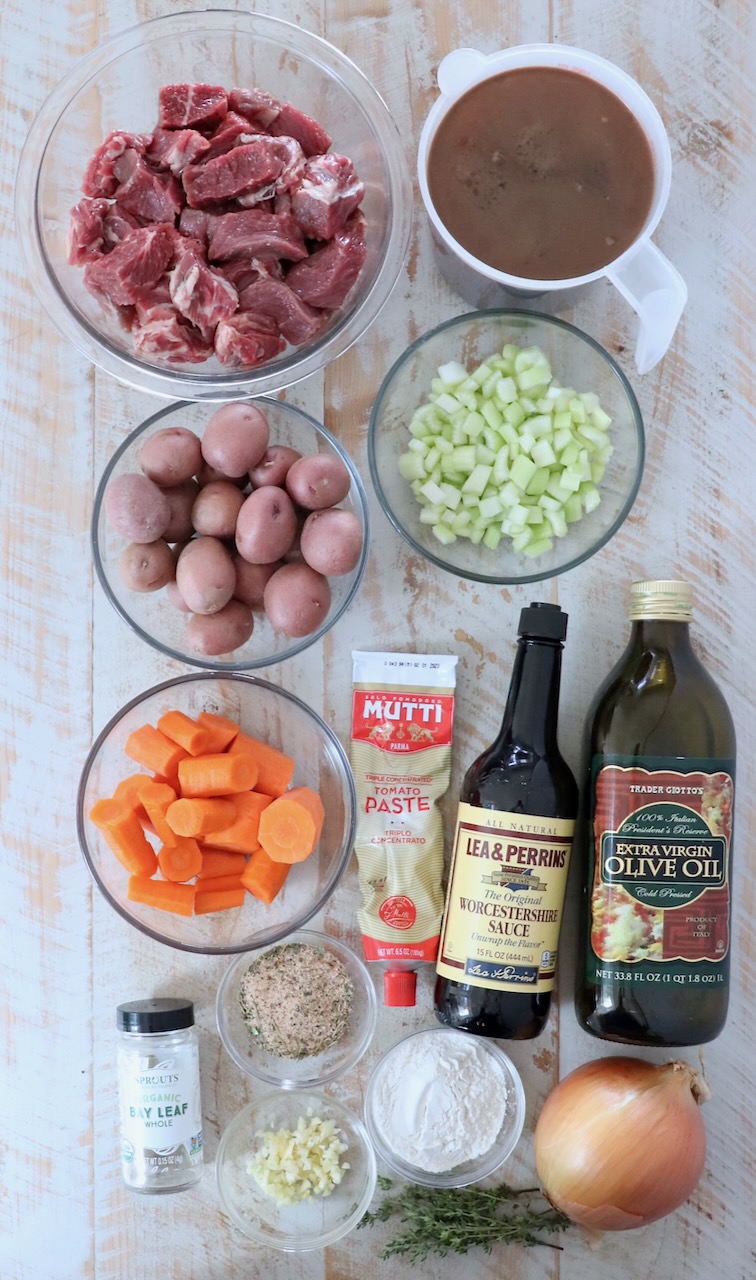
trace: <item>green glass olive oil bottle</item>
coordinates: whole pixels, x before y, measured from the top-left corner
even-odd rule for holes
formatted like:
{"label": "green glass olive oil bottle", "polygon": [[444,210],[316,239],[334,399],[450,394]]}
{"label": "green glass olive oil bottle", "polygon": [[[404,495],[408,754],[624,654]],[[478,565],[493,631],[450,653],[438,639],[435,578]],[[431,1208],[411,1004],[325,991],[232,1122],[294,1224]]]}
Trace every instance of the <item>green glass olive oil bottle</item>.
{"label": "green glass olive oil bottle", "polygon": [[693,592],[686,581],[636,581],[631,588],[631,636],[625,653],[599,689],[587,717],[582,805],[578,841],[582,858],[582,940],[578,959],[576,1005],[578,1020],[585,1030],[602,1039],[646,1046],[697,1045],[714,1039],[724,1027],[728,1004],[731,900],[731,862],[736,741],[732,718],[722,694],[694,652],[689,635]]}

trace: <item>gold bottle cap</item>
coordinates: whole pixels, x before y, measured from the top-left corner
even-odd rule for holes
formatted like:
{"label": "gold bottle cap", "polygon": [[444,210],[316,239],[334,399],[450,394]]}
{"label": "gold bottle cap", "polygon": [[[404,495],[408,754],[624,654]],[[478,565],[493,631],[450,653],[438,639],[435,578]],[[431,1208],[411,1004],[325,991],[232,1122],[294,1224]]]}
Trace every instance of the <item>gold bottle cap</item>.
{"label": "gold bottle cap", "polygon": [[652,619],[690,622],[692,614],[693,592],[690,584],[680,580],[648,580],[632,582],[630,600],[630,620]]}

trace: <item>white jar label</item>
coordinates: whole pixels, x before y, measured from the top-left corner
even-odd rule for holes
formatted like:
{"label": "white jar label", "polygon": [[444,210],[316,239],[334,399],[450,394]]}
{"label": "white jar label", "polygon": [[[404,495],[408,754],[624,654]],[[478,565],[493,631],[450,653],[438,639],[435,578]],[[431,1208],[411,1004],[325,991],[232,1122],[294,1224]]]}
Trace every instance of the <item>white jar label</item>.
{"label": "white jar label", "polygon": [[156,1063],[153,1058],[120,1047],[118,1054],[118,1066],[120,1089],[121,1131],[123,1140],[138,1150],[162,1150],[183,1144],[188,1146],[201,1132],[202,1126],[197,1053],[192,1047]]}

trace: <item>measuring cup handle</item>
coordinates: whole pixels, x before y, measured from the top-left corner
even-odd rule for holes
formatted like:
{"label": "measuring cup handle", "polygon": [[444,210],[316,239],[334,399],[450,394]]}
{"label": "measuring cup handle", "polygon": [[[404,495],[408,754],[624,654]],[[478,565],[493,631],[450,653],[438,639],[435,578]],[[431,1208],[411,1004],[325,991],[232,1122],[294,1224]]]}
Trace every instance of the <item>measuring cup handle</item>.
{"label": "measuring cup handle", "polygon": [[687,286],[678,271],[652,241],[648,240],[641,243],[633,254],[618,267],[607,270],[606,275],[638,314],[640,322],[635,354],[636,367],[641,374],[649,372],[665,354],[672,340],[687,299]]}
{"label": "measuring cup handle", "polygon": [[437,70],[437,80],[441,94],[452,95],[461,92],[477,80],[483,67],[488,63],[489,57],[476,50],[469,48],[461,48],[452,51],[443,58]]}

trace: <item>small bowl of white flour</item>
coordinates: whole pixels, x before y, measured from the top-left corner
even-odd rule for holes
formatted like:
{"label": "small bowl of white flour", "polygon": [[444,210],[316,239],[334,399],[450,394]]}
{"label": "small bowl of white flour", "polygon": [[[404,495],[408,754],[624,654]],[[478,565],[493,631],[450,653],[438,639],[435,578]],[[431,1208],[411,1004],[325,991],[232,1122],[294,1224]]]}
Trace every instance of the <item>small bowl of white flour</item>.
{"label": "small bowl of white flour", "polygon": [[492,1041],[447,1028],[429,1028],[409,1035],[392,1047],[379,1061],[368,1082],[365,1101],[365,1121],[376,1152],[395,1173],[414,1183],[455,1188],[477,1182],[495,1171],[512,1152],[521,1135],[525,1116],[525,1098],[521,1079],[510,1058]]}

